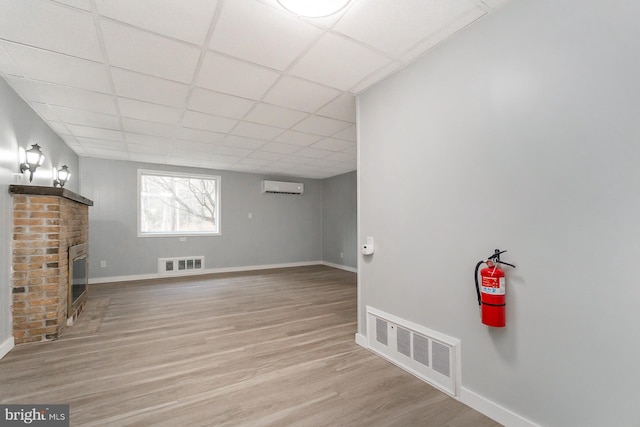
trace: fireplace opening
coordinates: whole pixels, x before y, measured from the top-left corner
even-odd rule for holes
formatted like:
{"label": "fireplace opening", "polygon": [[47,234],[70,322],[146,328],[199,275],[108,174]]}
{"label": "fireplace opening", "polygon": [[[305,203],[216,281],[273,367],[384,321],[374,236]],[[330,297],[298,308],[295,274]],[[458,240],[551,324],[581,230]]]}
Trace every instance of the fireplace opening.
{"label": "fireplace opening", "polygon": [[88,244],[84,243],[69,247],[69,277],[68,300],[68,317],[72,318],[78,309],[85,300],[88,286]]}

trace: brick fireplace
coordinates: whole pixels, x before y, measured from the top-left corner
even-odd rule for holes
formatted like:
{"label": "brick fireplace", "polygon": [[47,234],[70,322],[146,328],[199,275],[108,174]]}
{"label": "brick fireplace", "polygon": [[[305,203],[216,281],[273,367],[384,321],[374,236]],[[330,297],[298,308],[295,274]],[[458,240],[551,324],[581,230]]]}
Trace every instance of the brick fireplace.
{"label": "brick fireplace", "polygon": [[16,344],[49,340],[55,340],[67,325],[72,323],[82,310],[86,299],[86,293],[69,309],[69,248],[88,242],[88,207],[93,205],[92,201],[68,190],[60,188],[33,186],[11,185],[9,190],[13,197],[12,301],[13,335]]}

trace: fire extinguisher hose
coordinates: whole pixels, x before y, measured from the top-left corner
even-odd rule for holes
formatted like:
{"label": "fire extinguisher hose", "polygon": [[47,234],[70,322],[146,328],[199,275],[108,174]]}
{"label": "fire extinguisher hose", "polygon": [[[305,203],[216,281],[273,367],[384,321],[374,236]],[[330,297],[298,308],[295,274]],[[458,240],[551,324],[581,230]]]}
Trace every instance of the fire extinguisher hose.
{"label": "fire extinguisher hose", "polygon": [[479,305],[481,305],[481,296],[478,278],[478,273],[481,266],[481,265],[485,263],[485,260],[481,260],[476,265],[474,274],[475,284],[478,302]]}

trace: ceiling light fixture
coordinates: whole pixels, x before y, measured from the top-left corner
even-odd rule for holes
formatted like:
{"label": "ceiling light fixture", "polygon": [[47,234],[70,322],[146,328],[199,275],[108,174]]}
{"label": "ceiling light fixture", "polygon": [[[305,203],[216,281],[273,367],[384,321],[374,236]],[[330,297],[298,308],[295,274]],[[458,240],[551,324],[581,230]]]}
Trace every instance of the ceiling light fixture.
{"label": "ceiling light fixture", "polygon": [[346,7],[350,0],[276,0],[283,8],[296,15],[303,17],[319,18],[329,16],[334,14]]}
{"label": "ceiling light fixture", "polygon": [[54,188],[58,186],[62,188],[70,178],[71,174],[70,173],[67,165],[63,165],[56,173],[57,176],[53,183],[54,183]]}
{"label": "ceiling light fixture", "polygon": [[30,173],[29,182],[32,182],[33,176],[36,169],[44,163],[45,157],[40,149],[41,147],[37,144],[32,144],[30,148],[25,152],[25,161],[20,164],[20,172],[23,173],[28,170]]}

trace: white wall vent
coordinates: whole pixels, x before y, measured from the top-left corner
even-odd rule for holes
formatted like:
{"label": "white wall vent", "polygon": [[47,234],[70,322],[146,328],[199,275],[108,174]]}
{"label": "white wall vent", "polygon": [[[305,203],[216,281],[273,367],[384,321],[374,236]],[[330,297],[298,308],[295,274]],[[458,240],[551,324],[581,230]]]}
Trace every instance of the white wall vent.
{"label": "white wall vent", "polygon": [[287,194],[291,194],[302,195],[304,191],[304,184],[300,183],[290,182],[263,180],[261,183],[261,192],[264,193]]}
{"label": "white wall vent", "polygon": [[188,257],[160,258],[158,260],[158,271],[159,275],[182,275],[202,273],[204,269],[204,256],[190,256]]}
{"label": "white wall vent", "polygon": [[367,344],[368,348],[405,370],[428,383],[453,396],[459,396],[461,365],[460,340],[420,326],[367,306]]}

